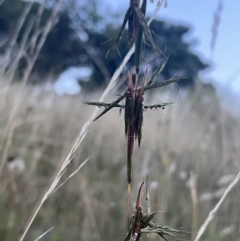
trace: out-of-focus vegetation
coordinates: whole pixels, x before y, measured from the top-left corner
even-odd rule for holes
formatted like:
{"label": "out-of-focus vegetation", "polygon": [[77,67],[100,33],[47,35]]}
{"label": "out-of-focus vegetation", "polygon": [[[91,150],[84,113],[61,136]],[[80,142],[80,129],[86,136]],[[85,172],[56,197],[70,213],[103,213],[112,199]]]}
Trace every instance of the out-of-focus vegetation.
{"label": "out-of-focus vegetation", "polygon": [[[10,241],[19,239],[33,211],[52,180],[82,126],[89,117],[93,108],[82,104],[81,100],[96,100],[99,94],[95,92],[82,92],[81,95],[60,97],[52,92],[46,92],[41,84],[34,87],[26,84],[31,81],[44,82],[49,72],[58,73],[72,65],[91,67],[93,71],[88,87],[103,86],[119,64],[121,60],[116,51],[112,51],[105,57],[112,43],[101,44],[117,34],[118,26],[104,25],[104,21],[97,11],[97,2],[80,1],[79,6],[75,0],[67,2],[58,14],[58,5],[61,1],[46,1],[46,6],[36,3],[8,0],[0,3],[0,31],[1,35],[0,50],[0,80],[2,85],[0,92],[0,241]],[[186,95],[182,94],[175,104],[168,107],[164,110],[148,111],[144,114],[143,136],[141,150],[134,149],[133,168],[133,191],[132,200],[136,197],[139,185],[149,173],[151,178],[151,209],[163,211],[154,219],[158,223],[188,230],[183,238],[189,240],[195,237],[196,232],[237,172],[240,144],[240,132],[239,113],[233,117],[222,105],[212,86],[198,83],[196,78],[199,71],[207,67],[197,56],[189,51],[190,45],[183,41],[184,34],[188,33],[189,29],[183,26],[172,26],[156,20],[152,24],[155,42],[160,49],[166,49],[170,57],[160,79],[168,78],[177,73],[189,77],[182,85],[193,85],[196,81],[194,93]],[[54,225],[55,229],[41,239],[54,241],[73,240],[118,240],[125,231],[126,191],[126,144],[123,121],[116,110],[94,122],[70,165],[64,174],[64,178],[76,170],[79,165],[91,155],[90,161],[80,171],[58,190],[54,192],[40,210],[24,240],[34,240]],[[236,188],[227,198],[207,230],[202,240],[240,240],[239,202],[240,196],[239,188]],[[165,91],[145,97],[147,104],[176,100],[176,95]],[[17,35],[16,42],[12,41],[20,20],[24,20],[23,26]],[[126,38],[118,46],[123,57],[126,52]],[[153,69],[159,66],[160,59],[153,58],[150,62]],[[145,51],[146,58],[151,58],[153,53],[147,45]],[[148,239],[159,240],[159,236],[151,234]],[[131,59],[126,69],[131,69],[134,63]],[[132,212],[136,206],[132,201]],[[24,12],[30,12],[23,18]]]}
{"label": "out-of-focus vegetation", "polygon": [[[49,34],[33,69],[31,82],[43,82],[50,73],[56,76],[67,68],[71,66],[90,67],[93,71],[89,82],[81,83],[89,88],[95,88],[101,86],[105,87],[111,76],[122,61],[119,53],[123,56],[127,53],[127,38],[125,35],[118,46],[119,54],[117,50],[111,51],[106,58],[108,52],[113,46],[113,41],[109,41],[117,36],[119,26],[104,21],[104,16],[100,16],[97,9],[98,3],[93,1],[90,5],[85,0],[78,4],[78,1],[70,1],[65,3],[58,17],[57,22]],[[168,24],[159,20],[155,20],[151,26],[156,46],[167,55],[170,55],[169,60],[159,79],[169,78],[175,75],[187,76],[189,78],[179,82],[180,85],[193,85],[196,80],[198,72],[206,68],[207,64],[202,62],[198,56],[190,51],[191,43],[186,43],[183,39],[184,35],[189,33],[189,27],[179,25],[177,26]],[[24,1],[7,0],[0,7],[0,32],[3,37],[11,37],[17,24],[26,4]],[[29,21],[33,21],[38,11],[39,3],[34,3],[30,10],[23,27],[20,31],[16,46],[9,46],[9,42],[2,46],[1,51],[3,53],[9,48],[15,47],[17,51],[20,44],[29,25]],[[146,63],[150,64],[152,71],[158,67],[161,60],[147,44],[144,53]],[[26,56],[23,54],[15,77],[19,77],[26,66],[25,60]],[[51,9],[45,9],[42,16],[40,27],[45,25],[50,13]],[[131,69],[134,65],[134,58],[132,58],[128,64],[127,69]],[[32,38],[32,33],[30,33],[28,38]]]}
{"label": "out-of-focus vegetation", "polygon": [[[174,105],[168,107],[164,110],[150,111],[145,112],[143,131],[143,141],[140,150],[135,149],[135,157],[133,163],[133,193],[132,213],[139,184],[148,172],[151,176],[151,209],[161,211],[155,220],[160,223],[179,228],[186,227],[189,232],[196,231],[220,197],[229,182],[237,172],[234,161],[238,160],[240,150],[239,145],[240,127],[238,119],[233,118],[227,111],[221,108],[218,98],[206,89],[199,89],[187,99],[181,99]],[[82,144],[66,174],[70,174],[83,161],[91,155],[90,160],[76,176],[53,194],[40,211],[30,230],[26,240],[33,240],[49,228],[56,226],[43,240],[59,241],[68,240],[116,240],[125,232],[126,182],[126,144],[123,119],[116,110],[108,114],[92,125],[87,136]],[[24,100],[15,121],[16,125],[9,152],[9,157],[0,180],[0,240],[4,241],[17,240],[25,225],[33,209],[55,172],[59,164],[66,155],[75,137],[82,125],[88,118],[94,107],[88,107],[82,104],[81,100],[97,98],[93,96],[58,97],[53,93],[44,93],[38,88],[29,88],[27,90],[27,96]],[[224,203],[216,217],[208,228],[202,240],[239,240],[239,204],[240,194],[238,185]],[[0,142],[2,146],[7,117],[14,101],[18,87],[13,85],[6,93],[1,91],[0,113],[1,129]],[[198,203],[194,211],[189,186],[190,180],[195,180]],[[18,174],[18,167],[13,171],[10,165],[18,161],[10,157],[22,158],[25,165]],[[160,96],[155,94],[145,102],[156,101]],[[151,235],[148,239],[159,240],[158,235]],[[192,235],[187,232],[185,239],[190,240]],[[175,98],[165,96],[163,100]]]}

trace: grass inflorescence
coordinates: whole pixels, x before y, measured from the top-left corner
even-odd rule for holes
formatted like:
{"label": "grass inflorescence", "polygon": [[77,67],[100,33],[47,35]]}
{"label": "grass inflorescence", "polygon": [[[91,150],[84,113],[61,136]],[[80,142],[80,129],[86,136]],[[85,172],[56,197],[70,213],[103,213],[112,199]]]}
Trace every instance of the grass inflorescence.
{"label": "grass inflorescence", "polygon": [[[125,133],[127,140],[127,180],[128,184],[127,193],[127,208],[126,225],[129,232],[125,240],[139,240],[141,235],[141,229],[145,232],[156,232],[158,229],[158,234],[165,239],[162,227],[156,225],[150,221],[154,215],[147,214],[145,217],[140,210],[141,208],[137,207],[134,217],[130,218],[130,197],[131,193],[132,171],[133,150],[135,139],[137,139],[139,148],[140,148],[142,137],[143,113],[145,109],[152,109],[162,108],[173,103],[167,103],[148,105],[144,105],[144,95],[146,91],[165,86],[178,81],[181,78],[173,78],[160,82],[156,82],[158,74],[160,74],[167,62],[167,57],[164,56],[160,65],[153,73],[149,81],[147,75],[147,70],[146,68],[141,84],[139,80],[139,71],[142,60],[144,38],[147,39],[151,47],[161,55],[163,54],[156,46],[153,40],[150,28],[149,27],[145,18],[147,4],[147,0],[143,0],[140,7],[140,0],[130,0],[130,4],[127,10],[120,30],[115,40],[113,48],[114,50],[123,34],[126,25],[128,22],[128,29],[129,43],[135,43],[135,72],[134,79],[132,74],[128,72],[127,79],[127,88],[125,92],[119,95],[117,99],[111,103],[99,102],[83,102],[86,104],[106,108],[94,119],[96,120],[105,114],[114,107],[120,108],[124,108],[124,115]],[[125,104],[121,106],[120,102],[125,99]],[[139,197],[138,195],[137,206],[139,206]],[[139,191],[139,195],[140,195],[142,185]]]}

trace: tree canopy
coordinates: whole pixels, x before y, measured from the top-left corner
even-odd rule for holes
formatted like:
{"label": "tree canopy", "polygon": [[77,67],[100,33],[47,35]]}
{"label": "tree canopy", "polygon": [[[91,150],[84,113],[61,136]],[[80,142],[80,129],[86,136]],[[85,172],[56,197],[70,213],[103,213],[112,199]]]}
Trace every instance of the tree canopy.
{"label": "tree canopy", "polygon": [[[89,82],[92,85],[98,86],[105,85],[107,81],[121,62],[121,58],[116,50],[111,51],[106,58],[107,51],[113,47],[113,41],[109,41],[113,36],[117,36],[120,27],[113,24],[107,24],[101,21],[101,31],[96,27],[98,22],[105,17],[98,14],[96,5],[89,6],[86,1],[76,8],[76,2],[72,0],[68,4],[61,12],[57,23],[48,36],[44,46],[35,65],[34,71],[42,76],[46,75],[50,71],[58,74],[70,66],[86,66],[92,68],[92,75]],[[183,37],[190,31],[189,27],[178,25],[171,25],[159,20],[155,20],[151,25],[156,46],[167,55],[169,54],[168,62],[159,78],[169,78],[176,74],[185,76],[189,78],[179,82],[180,85],[193,85],[199,71],[206,68],[207,64],[203,63],[199,57],[190,51],[191,44],[184,42]],[[11,35],[19,17],[26,4],[25,2],[12,0],[6,0],[0,7],[0,35]],[[127,36],[124,35],[118,45],[119,51],[123,57],[128,50]],[[34,3],[29,14],[25,25],[18,38],[19,43],[32,15],[36,14],[38,3]],[[162,58],[156,55],[149,63],[152,69],[157,68]],[[148,59],[155,53],[146,42],[144,56]],[[43,25],[50,12],[50,8],[46,8],[41,23]],[[133,57],[127,66],[129,70],[133,64]],[[76,12],[82,9],[85,11],[84,15]],[[18,67],[20,71],[24,64]],[[1,52],[5,50],[1,49]]]}

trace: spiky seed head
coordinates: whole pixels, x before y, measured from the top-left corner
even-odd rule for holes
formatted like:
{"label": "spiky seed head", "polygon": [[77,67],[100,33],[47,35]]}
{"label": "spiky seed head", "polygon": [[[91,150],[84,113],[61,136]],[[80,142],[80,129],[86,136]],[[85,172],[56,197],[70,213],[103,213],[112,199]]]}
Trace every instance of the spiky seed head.
{"label": "spiky seed head", "polygon": [[151,221],[156,214],[158,212],[153,212],[146,214],[143,218],[141,222],[142,226],[142,228],[144,228],[148,226],[150,221]]}

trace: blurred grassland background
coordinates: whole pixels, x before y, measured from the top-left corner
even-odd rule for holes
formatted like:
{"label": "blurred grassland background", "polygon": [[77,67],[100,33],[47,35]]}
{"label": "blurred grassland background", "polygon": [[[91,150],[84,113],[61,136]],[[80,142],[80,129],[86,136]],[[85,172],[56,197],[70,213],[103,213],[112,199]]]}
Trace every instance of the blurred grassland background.
{"label": "blurred grassland background", "polygon": [[[133,189],[135,194],[134,199],[140,183],[149,172],[151,176],[151,209],[163,211],[157,217],[160,223],[170,225],[174,227],[188,227],[188,232],[196,231],[193,224],[199,227],[211,209],[221,196],[227,185],[237,172],[235,160],[238,160],[240,150],[239,146],[240,126],[238,116],[233,117],[227,109],[223,109],[217,96],[205,89],[199,87],[188,98],[180,98],[177,103],[163,110],[149,111],[145,112],[144,121],[142,146],[140,150],[135,149],[135,154],[133,164],[134,176]],[[80,163],[90,156],[90,160],[78,174],[51,196],[38,215],[32,227],[26,240],[33,240],[49,228],[55,226],[54,230],[42,240],[117,240],[124,231],[126,175],[126,150],[122,116],[117,111],[108,114],[92,125],[87,136],[67,172],[66,176],[78,167]],[[81,95],[73,97],[59,97],[54,93],[41,92],[39,88],[27,87],[27,93],[21,105],[18,115],[15,119],[16,125],[9,152],[19,157],[24,161],[25,165],[20,174],[11,170],[8,161],[1,178],[0,193],[0,211],[1,215],[0,230],[1,240],[8,241],[17,239],[39,198],[45,189],[59,164],[67,152],[82,125],[88,119],[93,107],[84,106],[81,101],[87,98],[97,98],[98,94],[85,96]],[[208,229],[204,240],[239,240],[240,191],[239,187],[232,191]],[[1,93],[1,134],[3,133],[9,111],[12,109],[18,86],[16,85]],[[193,205],[191,194],[194,187],[197,192],[197,203]],[[160,239],[155,235],[151,235],[148,239],[155,240]],[[185,240],[191,239],[191,234],[186,234]],[[163,94],[164,98],[175,98]],[[159,95],[154,94],[153,100]]]}
{"label": "blurred grassland background", "polygon": [[[98,99],[114,71],[122,60],[114,50],[106,60],[106,53],[112,45],[101,45],[105,41],[115,37],[120,26],[106,25],[101,22],[104,17],[97,14],[97,2],[91,5],[86,1],[67,1],[58,15],[48,18],[59,1],[46,2],[50,5],[10,0],[0,1],[0,133],[0,241],[10,241],[19,239],[34,209],[54,177],[60,165],[68,153],[84,123],[89,119],[94,107],[84,105],[81,101],[94,101]],[[217,87],[206,83],[198,77],[198,72],[207,68],[208,64],[203,62],[195,53],[189,51],[191,44],[183,41],[184,35],[189,33],[189,27],[169,24],[162,21],[154,21],[152,27],[159,37],[153,36],[157,46],[170,52],[169,61],[159,80],[171,77],[178,72],[189,76],[189,82],[179,82],[178,86],[165,88],[150,95],[146,95],[146,104],[177,101],[163,110],[149,110],[144,112],[143,137],[140,151],[136,146],[133,157],[133,178],[132,213],[135,207],[134,201],[141,182],[150,173],[150,194],[151,210],[160,210],[155,220],[162,225],[188,230],[182,240],[193,240],[197,231],[228,185],[239,171],[240,141],[240,110],[236,102],[225,102],[225,96],[219,95]],[[83,161],[90,157],[89,162],[73,177],[64,185],[50,196],[39,212],[24,240],[32,241],[54,225],[53,230],[40,240],[49,241],[81,240],[85,241],[118,240],[125,231],[126,197],[126,140],[124,134],[123,116],[115,109],[92,124],[74,159],[63,176],[63,180],[76,170]],[[206,241],[225,240],[240,241],[240,187],[238,183],[233,191],[229,194],[201,240]],[[60,95],[56,93],[54,87],[47,91],[45,86],[54,86],[57,76],[72,66],[81,67],[80,72],[88,73],[88,79],[81,78],[75,71],[74,86],[79,88],[74,95]],[[30,12],[24,20],[25,24],[16,39],[14,46],[9,46],[14,36],[17,17],[24,9]],[[153,58],[150,63],[143,64],[149,67],[149,73],[158,66],[161,60]],[[127,52],[125,36],[119,46],[122,57]],[[110,103],[119,91],[115,90],[107,97]],[[48,22],[51,31],[45,37],[43,33]],[[159,236],[151,234],[146,240],[159,240]],[[132,70],[132,58],[124,70]],[[42,36],[45,44],[36,50]],[[42,9],[44,13],[40,18],[33,18]],[[61,81],[67,81],[72,76],[68,73]],[[148,58],[153,53],[146,48]],[[38,41],[33,42],[35,34],[39,37]],[[220,11],[215,14],[215,21],[220,15]],[[126,81],[124,74],[119,80]],[[217,30],[219,22],[213,26]],[[36,63],[32,65],[36,53]]]}

